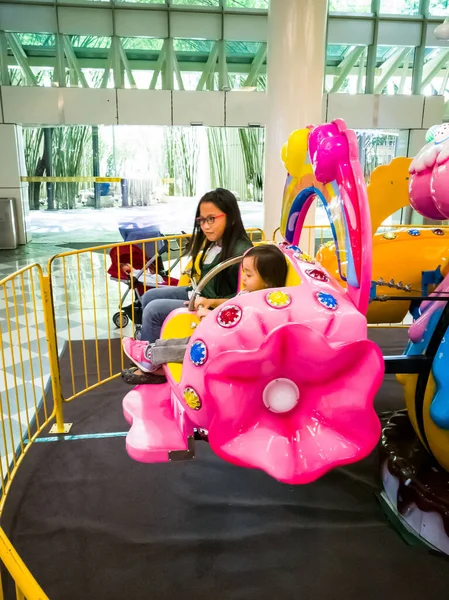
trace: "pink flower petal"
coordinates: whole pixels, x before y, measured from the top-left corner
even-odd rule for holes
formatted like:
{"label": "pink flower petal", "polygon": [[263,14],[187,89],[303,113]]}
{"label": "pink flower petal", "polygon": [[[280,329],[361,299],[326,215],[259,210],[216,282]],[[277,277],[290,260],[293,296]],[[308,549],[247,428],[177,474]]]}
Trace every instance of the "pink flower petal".
{"label": "pink flower petal", "polygon": [[[260,468],[279,480],[291,483],[304,483],[315,479],[333,467],[360,459],[370,453],[380,436],[380,425],[373,408],[374,396],[381,383],[383,374],[383,357],[375,344],[367,340],[331,347],[322,335],[304,325],[287,324],[272,331],[260,348],[254,351],[229,351],[217,356],[207,371],[211,401],[215,404],[214,416],[209,431],[209,440],[215,452],[235,464]],[[263,391],[270,382],[280,378],[292,380],[299,390],[298,404],[287,414],[275,414],[264,406]]]}

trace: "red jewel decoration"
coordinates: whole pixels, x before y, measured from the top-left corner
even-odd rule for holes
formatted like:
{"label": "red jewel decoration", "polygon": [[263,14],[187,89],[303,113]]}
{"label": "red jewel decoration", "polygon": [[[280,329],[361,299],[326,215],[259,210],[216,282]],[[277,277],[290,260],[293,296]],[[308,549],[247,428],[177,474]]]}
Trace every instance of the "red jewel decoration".
{"label": "red jewel decoration", "polygon": [[435,235],[442,236],[444,235],[444,231],[442,229],[438,228],[434,229],[432,231]]}
{"label": "red jewel decoration", "polygon": [[329,280],[328,276],[322,271],[318,269],[308,269],[307,271],[306,269],[306,274],[310,277],[316,280],[323,282],[328,282]]}
{"label": "red jewel decoration", "polygon": [[228,328],[232,327],[238,324],[241,319],[242,315],[242,311],[240,307],[234,305],[230,305],[221,309],[217,317],[217,321],[219,325],[223,327]]}

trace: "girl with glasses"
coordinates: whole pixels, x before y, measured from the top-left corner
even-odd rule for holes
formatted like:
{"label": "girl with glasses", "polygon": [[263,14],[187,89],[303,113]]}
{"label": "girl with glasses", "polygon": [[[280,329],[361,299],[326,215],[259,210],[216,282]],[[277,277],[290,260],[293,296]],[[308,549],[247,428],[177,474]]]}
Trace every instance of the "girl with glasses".
{"label": "girl with glasses", "polygon": [[[277,245],[268,244],[252,248],[246,252],[242,262],[241,292],[237,295],[264,290],[268,288],[285,288],[288,268],[286,258]],[[134,340],[130,338],[123,338],[122,345],[124,353],[137,364],[142,371],[163,376],[162,364],[171,363],[182,363],[191,337],[181,338],[156,340],[154,344],[140,341],[133,349]],[[210,313],[200,304],[197,313],[201,320]]]}
{"label": "girl with glasses", "polygon": [[[187,250],[192,260],[192,278],[201,279],[212,269],[227,259],[243,254],[253,245],[245,231],[237,201],[234,195],[226,189],[218,188],[205,194],[200,200],[196,211],[194,228]],[[167,316],[174,310],[183,306],[188,301],[192,288],[187,286],[153,288],[147,291],[142,298],[143,313],[140,340],[133,340],[128,345],[128,355],[137,359],[141,353],[142,342],[153,343],[160,338],[161,328]],[[196,298],[195,308],[201,307],[206,310],[215,308],[237,293],[239,265],[234,265],[221,272],[204,287],[201,297]],[[122,372],[123,380],[132,385],[163,382],[165,378],[133,368]],[[197,270],[197,257],[202,252]]]}

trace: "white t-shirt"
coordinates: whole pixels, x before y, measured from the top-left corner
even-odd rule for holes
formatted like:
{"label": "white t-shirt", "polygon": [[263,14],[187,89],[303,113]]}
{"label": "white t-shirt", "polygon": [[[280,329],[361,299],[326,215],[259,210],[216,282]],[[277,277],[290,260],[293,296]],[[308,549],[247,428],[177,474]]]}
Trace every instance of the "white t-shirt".
{"label": "white t-shirt", "polygon": [[217,256],[221,253],[222,249],[222,247],[217,244],[212,244],[207,251],[203,264],[209,264],[213,262]]}

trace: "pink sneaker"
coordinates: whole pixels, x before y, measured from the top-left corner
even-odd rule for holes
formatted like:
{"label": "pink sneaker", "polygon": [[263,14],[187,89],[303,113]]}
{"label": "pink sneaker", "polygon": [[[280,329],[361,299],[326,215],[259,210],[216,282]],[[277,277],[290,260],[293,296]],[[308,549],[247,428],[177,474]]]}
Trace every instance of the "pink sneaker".
{"label": "pink sneaker", "polygon": [[146,351],[150,346],[149,342],[145,341],[135,340],[129,337],[122,338],[122,344],[123,350],[126,355],[141,371],[149,373],[157,369],[159,367],[154,367],[146,355]]}

